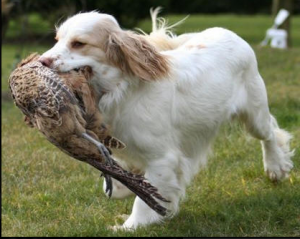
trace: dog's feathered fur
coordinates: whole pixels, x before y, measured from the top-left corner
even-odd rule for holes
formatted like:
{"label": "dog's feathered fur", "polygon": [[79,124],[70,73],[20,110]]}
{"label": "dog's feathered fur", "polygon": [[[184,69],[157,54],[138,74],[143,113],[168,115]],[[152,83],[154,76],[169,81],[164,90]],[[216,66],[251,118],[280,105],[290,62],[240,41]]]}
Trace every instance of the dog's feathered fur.
{"label": "dog's feathered fur", "polygon": [[[112,16],[95,12],[77,14],[66,21],[57,30],[57,44],[42,56],[41,61],[50,62],[49,66],[61,71],[65,71],[85,65],[91,66],[95,76],[93,80],[94,86],[102,95],[98,105],[111,127],[113,135],[122,140],[128,146],[121,158],[129,168],[134,168],[145,172],[145,177],[162,192],[164,197],[173,202],[165,205],[174,215],[178,210],[179,200],[184,196],[186,187],[201,166],[205,165],[210,146],[221,124],[236,116],[245,124],[248,132],[262,141],[264,169],[272,180],[278,180],[285,177],[293,166],[289,146],[290,134],[279,128],[274,117],[270,115],[264,82],[258,71],[256,58],[252,49],[246,42],[231,31],[221,28],[213,28],[197,33],[184,34],[179,36],[173,35],[163,21],[157,19],[157,10],[152,12],[153,23],[161,22],[160,26],[155,25],[154,30],[149,36],[122,30]],[[123,225],[123,228],[132,228],[160,221],[163,218],[153,211],[137,197],[134,203],[132,213]],[[117,182],[112,197],[123,197],[128,195],[127,191]]]}

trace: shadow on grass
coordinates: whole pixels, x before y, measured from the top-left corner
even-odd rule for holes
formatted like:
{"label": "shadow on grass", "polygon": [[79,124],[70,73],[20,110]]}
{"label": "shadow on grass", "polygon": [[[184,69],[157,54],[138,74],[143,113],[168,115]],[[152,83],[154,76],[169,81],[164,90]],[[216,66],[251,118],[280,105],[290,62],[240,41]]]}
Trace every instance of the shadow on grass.
{"label": "shadow on grass", "polygon": [[[265,192],[261,190],[258,194],[247,196],[248,195],[241,196],[237,199],[233,200],[228,200],[228,198],[223,198],[213,201],[194,202],[191,200],[185,202],[180,213],[175,218],[165,223],[166,230],[163,234],[167,236],[195,236],[199,237],[204,236],[297,236],[300,232],[300,206],[299,193],[295,195],[291,193],[286,194],[282,191],[278,194],[277,186]],[[159,226],[154,227],[159,231]]]}

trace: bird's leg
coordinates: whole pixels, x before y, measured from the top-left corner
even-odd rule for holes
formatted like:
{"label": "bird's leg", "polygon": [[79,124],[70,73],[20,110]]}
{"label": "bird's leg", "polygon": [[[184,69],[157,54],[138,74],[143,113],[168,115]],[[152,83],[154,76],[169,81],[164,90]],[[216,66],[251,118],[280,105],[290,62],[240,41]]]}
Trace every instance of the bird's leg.
{"label": "bird's leg", "polygon": [[[105,162],[111,166],[113,166],[113,160],[110,156],[110,152],[108,150],[103,144],[96,140],[86,133],[82,133],[82,136],[86,139],[92,143],[96,145],[100,152],[104,157],[105,158]],[[112,180],[110,176],[103,173],[101,173],[99,177],[104,176],[104,177],[106,181],[106,194],[108,191],[108,196],[111,197],[113,188]]]}
{"label": "bird's leg", "polygon": [[113,160],[110,156],[110,152],[108,150],[103,144],[96,140],[92,137],[86,133],[82,133],[82,136],[89,141],[95,145],[96,145],[102,155],[104,156],[106,163],[110,165],[111,166],[113,166]]}

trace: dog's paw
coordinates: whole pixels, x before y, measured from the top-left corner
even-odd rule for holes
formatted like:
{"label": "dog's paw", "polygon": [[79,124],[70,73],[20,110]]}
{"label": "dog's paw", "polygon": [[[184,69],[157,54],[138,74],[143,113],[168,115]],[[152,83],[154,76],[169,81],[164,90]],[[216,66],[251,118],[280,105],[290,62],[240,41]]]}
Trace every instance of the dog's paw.
{"label": "dog's paw", "polygon": [[[132,190],[131,192],[128,188],[118,181],[114,179],[112,179],[112,191],[111,198],[114,199],[122,199],[130,196],[133,195]],[[106,190],[107,184],[105,178],[103,181],[103,190],[106,196],[109,196],[108,192],[106,192]]]}
{"label": "dog's paw", "polygon": [[[274,182],[279,181],[288,177],[289,175],[289,173],[293,167],[293,163],[290,157],[283,157],[284,160],[279,160],[266,165],[265,170],[266,173],[270,180]],[[293,153],[294,152],[289,153],[292,155]]]}
{"label": "dog's paw", "polygon": [[127,228],[122,225],[129,217],[129,215],[127,214],[123,214],[116,216],[115,225],[113,226],[109,226],[108,229],[117,232],[115,231],[124,230],[130,230],[130,228]]}

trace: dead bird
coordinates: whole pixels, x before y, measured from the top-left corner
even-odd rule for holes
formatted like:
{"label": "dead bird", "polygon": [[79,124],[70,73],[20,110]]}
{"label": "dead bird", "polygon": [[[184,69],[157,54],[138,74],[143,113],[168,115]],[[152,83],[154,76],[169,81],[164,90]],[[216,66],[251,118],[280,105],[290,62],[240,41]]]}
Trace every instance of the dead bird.
{"label": "dead bird", "polygon": [[46,137],[50,142],[69,155],[74,158],[87,163],[98,169],[104,174],[107,184],[107,191],[111,196],[112,190],[111,176],[126,186],[138,196],[150,207],[158,213],[162,215],[166,215],[166,208],[162,207],[154,198],[167,202],[158,192],[156,188],[149,183],[142,175],[136,175],[121,168],[111,156],[111,152],[105,146],[112,148],[125,148],[124,144],[115,138],[109,135],[109,131],[102,123],[101,115],[96,106],[96,101],[97,95],[89,85],[88,81],[92,73],[90,67],[85,67],[81,69],[63,73],[58,73],[47,67],[38,61],[39,55],[34,53],[21,62],[18,66],[11,74],[9,80],[10,89],[15,103],[21,110],[25,116],[25,121],[29,126],[38,128]]}

